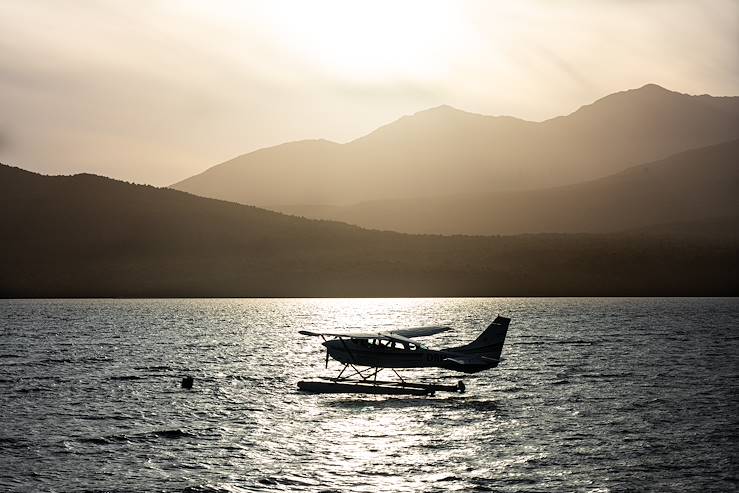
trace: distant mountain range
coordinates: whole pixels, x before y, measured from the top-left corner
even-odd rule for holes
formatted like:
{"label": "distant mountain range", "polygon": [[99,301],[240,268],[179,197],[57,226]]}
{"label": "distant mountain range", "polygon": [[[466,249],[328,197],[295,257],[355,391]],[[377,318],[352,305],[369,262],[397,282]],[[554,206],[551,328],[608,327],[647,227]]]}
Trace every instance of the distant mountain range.
{"label": "distant mountain range", "polygon": [[691,221],[722,217],[739,216],[739,139],[724,143],[683,152],[661,160],[633,167],[608,177],[568,186],[532,191],[497,192],[365,202],[349,206],[283,207],[281,211],[307,217],[333,219],[370,228],[416,233],[465,234],[481,235],[535,233],[612,233],[667,223]]}
{"label": "distant mountain range", "polygon": [[643,230],[617,235],[528,235],[504,237],[420,236],[366,230],[335,222],[308,220],[243,205],[198,197],[174,190],[135,185],[91,175],[43,176],[0,164],[0,245],[0,297],[16,297],[361,296],[705,295],[735,295],[739,286],[739,240],[711,234],[717,223],[689,225],[690,235],[675,236],[672,224],[653,234]]}
{"label": "distant mountain range", "polygon": [[[406,231],[484,233],[547,231],[610,231],[642,225],[647,217],[658,222],[688,220],[703,213],[692,211],[688,218],[645,212],[645,218],[635,218],[632,204],[624,203],[624,220],[614,211],[619,197],[629,201],[639,194],[663,194],[660,180],[636,179],[639,169],[598,182],[574,186],[571,197],[566,190],[543,190],[585,182],[612,175],[630,167],[658,160],[687,150],[714,145],[739,138],[739,98],[683,95],[652,84],[640,88],[609,95],[570,114],[541,122],[529,122],[510,117],[482,116],[443,106],[404,117],[346,145],[323,141],[294,142],[252,152],[211,168],[171,187],[199,195],[317,217],[333,217],[368,226]],[[667,177],[669,173],[658,162],[641,168],[645,172]],[[676,203],[672,194],[682,187],[677,178],[664,178],[677,188],[667,191],[670,205]],[[618,181],[634,183],[639,190],[624,194],[625,186],[618,187]],[[613,193],[588,211],[597,193]],[[545,214],[536,211],[555,202],[562,201]],[[639,202],[651,207],[659,200]],[[595,217],[595,211],[610,215],[602,218]],[[528,196],[521,190],[539,190]]]}
{"label": "distant mountain range", "polygon": [[[178,190],[130,184],[93,175],[43,176],[0,164],[0,297],[421,296],[736,295],[739,279],[739,97],[688,96],[650,85],[610,95],[569,115],[537,123],[506,117],[488,117],[440,107],[405,117],[347,145],[320,141],[295,142],[246,154],[173,186]],[[340,220],[372,228],[424,234],[373,231],[337,221],[308,219],[266,210],[256,205],[299,215]]]}

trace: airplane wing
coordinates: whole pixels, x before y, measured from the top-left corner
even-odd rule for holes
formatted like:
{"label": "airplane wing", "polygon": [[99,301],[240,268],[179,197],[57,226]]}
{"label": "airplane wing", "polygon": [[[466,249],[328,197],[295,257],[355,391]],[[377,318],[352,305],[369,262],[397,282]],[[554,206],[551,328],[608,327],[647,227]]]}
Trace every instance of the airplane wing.
{"label": "airplane wing", "polygon": [[500,359],[490,358],[485,356],[477,355],[459,355],[449,358],[445,358],[444,361],[449,361],[461,365],[482,365],[501,361]]}
{"label": "airplane wing", "polygon": [[409,338],[403,336],[396,333],[384,333],[380,335],[381,339],[405,343],[411,343],[415,345],[420,347],[424,347],[424,346],[413,340]]}
{"label": "airplane wing", "polygon": [[312,336],[345,337],[360,339],[378,339],[395,340],[405,342],[414,342],[407,338],[428,336],[451,330],[449,327],[431,326],[419,327],[372,332],[354,332],[318,332],[306,330],[300,330],[299,333],[303,335]]}
{"label": "airplane wing", "polygon": [[424,346],[413,340],[403,336],[393,333],[384,333],[380,332],[368,333],[353,333],[349,332],[345,333],[327,332],[317,332],[304,330],[300,330],[299,333],[303,335],[314,336],[337,337],[345,337],[353,339],[372,339],[390,341],[394,341],[404,343],[411,343],[423,348]]}
{"label": "airplane wing", "polygon": [[379,332],[366,332],[362,333],[356,332],[355,333],[349,332],[319,332],[304,330],[300,330],[299,334],[310,336],[344,337],[354,338],[361,339],[366,339],[381,338],[386,334]]}
{"label": "airplane wing", "polygon": [[451,330],[451,327],[437,326],[425,326],[423,327],[417,327],[401,329],[397,329],[389,331],[390,334],[398,335],[409,338],[416,337],[422,337],[434,335],[443,332]]}

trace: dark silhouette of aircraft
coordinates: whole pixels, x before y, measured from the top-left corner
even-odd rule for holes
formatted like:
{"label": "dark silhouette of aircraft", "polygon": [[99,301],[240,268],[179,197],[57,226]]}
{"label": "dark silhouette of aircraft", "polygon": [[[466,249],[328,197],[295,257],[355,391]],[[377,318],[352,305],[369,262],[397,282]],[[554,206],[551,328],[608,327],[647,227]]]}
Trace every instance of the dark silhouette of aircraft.
{"label": "dark silhouette of aircraft", "polygon": [[[497,367],[501,360],[501,355],[510,320],[499,315],[475,340],[465,345],[437,350],[429,348],[412,339],[432,335],[451,330],[449,327],[431,326],[375,332],[357,333],[298,331],[303,335],[323,337],[326,350],[326,366],[330,357],[343,364],[342,371],[328,382],[298,382],[299,388],[306,391],[336,393],[340,392],[397,394],[401,393],[428,394],[438,390],[463,392],[465,388],[461,381],[455,386],[428,384],[418,384],[407,382],[394,370],[401,368],[415,368],[436,367],[464,373],[475,373]],[[390,369],[400,378],[400,382],[377,381],[377,374],[383,369]],[[352,382],[351,377],[360,377]]]}

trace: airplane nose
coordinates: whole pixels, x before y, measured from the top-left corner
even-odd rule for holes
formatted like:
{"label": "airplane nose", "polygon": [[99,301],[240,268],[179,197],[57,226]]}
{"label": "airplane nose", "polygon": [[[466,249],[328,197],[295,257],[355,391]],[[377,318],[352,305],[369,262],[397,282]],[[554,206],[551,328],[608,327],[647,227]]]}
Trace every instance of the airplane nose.
{"label": "airplane nose", "polygon": [[327,340],[322,343],[322,345],[328,349],[335,349],[339,347],[340,347],[340,342],[337,340]]}

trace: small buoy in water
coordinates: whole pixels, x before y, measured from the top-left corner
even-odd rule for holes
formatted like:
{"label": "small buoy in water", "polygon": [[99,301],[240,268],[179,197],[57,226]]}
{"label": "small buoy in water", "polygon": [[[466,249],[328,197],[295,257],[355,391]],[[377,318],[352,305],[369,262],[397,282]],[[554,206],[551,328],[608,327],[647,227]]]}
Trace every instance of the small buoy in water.
{"label": "small buoy in water", "polygon": [[461,379],[457,384],[457,388],[458,392],[463,393],[465,392],[466,387],[463,381]]}
{"label": "small buoy in water", "polygon": [[182,377],[181,386],[181,387],[187,389],[191,389],[193,385],[194,379],[192,376],[187,376],[183,378]]}

